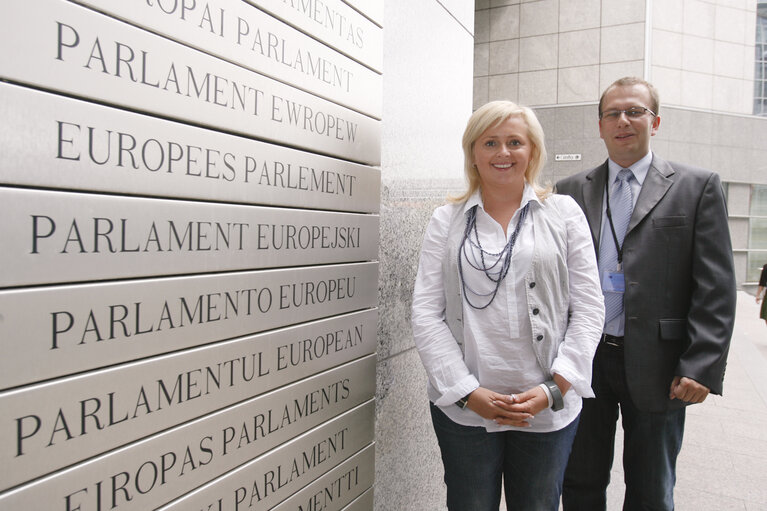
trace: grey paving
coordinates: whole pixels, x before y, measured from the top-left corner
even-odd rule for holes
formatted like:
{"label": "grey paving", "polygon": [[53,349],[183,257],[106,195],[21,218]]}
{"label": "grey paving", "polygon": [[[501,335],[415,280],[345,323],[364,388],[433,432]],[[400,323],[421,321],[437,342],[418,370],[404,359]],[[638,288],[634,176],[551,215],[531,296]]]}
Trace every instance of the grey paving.
{"label": "grey paving", "polygon": [[[767,511],[767,324],[758,318],[759,308],[752,295],[739,291],[738,296],[736,324],[726,371],[723,396],[709,396],[705,402],[688,408],[686,429],[682,451],[678,460],[678,477],[675,494],[676,509],[702,511]],[[624,489],[622,467],[617,456],[608,493],[608,511],[620,511]],[[622,452],[620,433],[616,441],[616,453]]]}

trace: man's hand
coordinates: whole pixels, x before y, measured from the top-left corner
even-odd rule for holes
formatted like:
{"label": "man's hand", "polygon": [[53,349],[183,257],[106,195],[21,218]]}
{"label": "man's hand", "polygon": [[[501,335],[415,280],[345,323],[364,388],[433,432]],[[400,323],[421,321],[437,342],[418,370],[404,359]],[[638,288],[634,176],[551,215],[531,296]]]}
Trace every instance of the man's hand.
{"label": "man's hand", "polygon": [[689,378],[677,376],[673,380],[670,389],[669,397],[671,400],[676,399],[690,403],[700,403],[704,401],[710,392],[709,388]]}

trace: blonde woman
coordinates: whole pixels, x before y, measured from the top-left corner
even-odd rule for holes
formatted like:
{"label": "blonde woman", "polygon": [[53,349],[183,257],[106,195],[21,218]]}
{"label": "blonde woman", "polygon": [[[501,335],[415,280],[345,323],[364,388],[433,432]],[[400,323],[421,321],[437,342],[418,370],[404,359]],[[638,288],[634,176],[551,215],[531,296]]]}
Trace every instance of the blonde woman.
{"label": "blonde woman", "polygon": [[582,397],[593,397],[590,386],[592,358],[603,328],[604,307],[590,230],[581,209],[570,197],[554,195],[536,183],[546,157],[543,131],[533,111],[508,101],[494,101],[479,108],[469,119],[463,138],[467,192],[434,211],[425,233],[413,297],[412,324],[416,346],[427,373],[430,410],[443,461],[448,510],[498,511],[502,484],[508,510],[557,510],[565,467],[577,427]]}

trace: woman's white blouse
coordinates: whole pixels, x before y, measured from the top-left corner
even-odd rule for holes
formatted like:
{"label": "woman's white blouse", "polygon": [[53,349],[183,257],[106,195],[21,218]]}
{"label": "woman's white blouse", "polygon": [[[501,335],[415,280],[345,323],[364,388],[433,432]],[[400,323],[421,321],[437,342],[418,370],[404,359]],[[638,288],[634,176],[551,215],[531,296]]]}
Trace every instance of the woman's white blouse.
{"label": "woman's white blouse", "polygon": [[[424,237],[413,299],[413,327],[415,342],[429,377],[429,397],[455,422],[469,426],[484,426],[489,431],[512,429],[541,432],[558,430],[572,422],[581,410],[581,397],[575,385],[565,396],[565,409],[558,412],[546,408],[532,419],[530,428],[510,428],[484,419],[467,408],[463,410],[451,403],[438,402],[443,394],[454,394],[456,386],[469,386],[463,396],[479,386],[504,394],[519,393],[537,386],[548,378],[538,363],[534,352],[524,279],[531,267],[535,243],[533,216],[544,212],[531,186],[526,184],[520,209],[514,214],[506,230],[484,211],[479,191],[465,203],[464,211],[477,204],[476,226],[482,248],[487,252],[498,253],[502,251],[517,224],[522,207],[530,201],[528,215],[520,230],[512,253],[511,266],[494,299],[488,307],[480,310],[463,303],[464,354],[445,324],[445,302],[442,260],[445,256],[453,205],[444,206],[435,210]],[[578,205],[568,197],[559,207],[565,220],[567,245],[561,249],[566,252],[569,281],[571,319],[551,370],[572,382],[581,382],[580,394],[589,397],[594,396],[589,387],[584,388],[583,382],[590,382],[592,357],[603,324],[603,300],[598,277],[595,254],[587,221]],[[463,274],[467,288],[480,293],[491,292],[495,285],[482,272],[475,269],[463,258]],[[486,305],[490,297],[475,295],[467,289],[466,293],[476,306]],[[465,370],[456,371],[456,365],[465,364]],[[498,259],[485,257],[485,264]]]}

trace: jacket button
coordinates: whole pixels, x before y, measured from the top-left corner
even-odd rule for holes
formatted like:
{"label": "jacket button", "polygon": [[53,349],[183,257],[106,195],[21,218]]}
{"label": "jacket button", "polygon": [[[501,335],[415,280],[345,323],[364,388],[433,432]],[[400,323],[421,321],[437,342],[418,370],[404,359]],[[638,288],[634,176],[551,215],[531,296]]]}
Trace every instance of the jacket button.
{"label": "jacket button", "polygon": [[539,314],[539,310],[538,308],[534,308],[532,311],[533,315],[535,315]]}
{"label": "jacket button", "polygon": [[538,335],[536,339],[538,341],[544,340],[543,339],[543,335]]}
{"label": "jacket button", "polygon": [[536,283],[535,282],[531,282],[529,285],[530,288],[534,288],[536,285]]}

